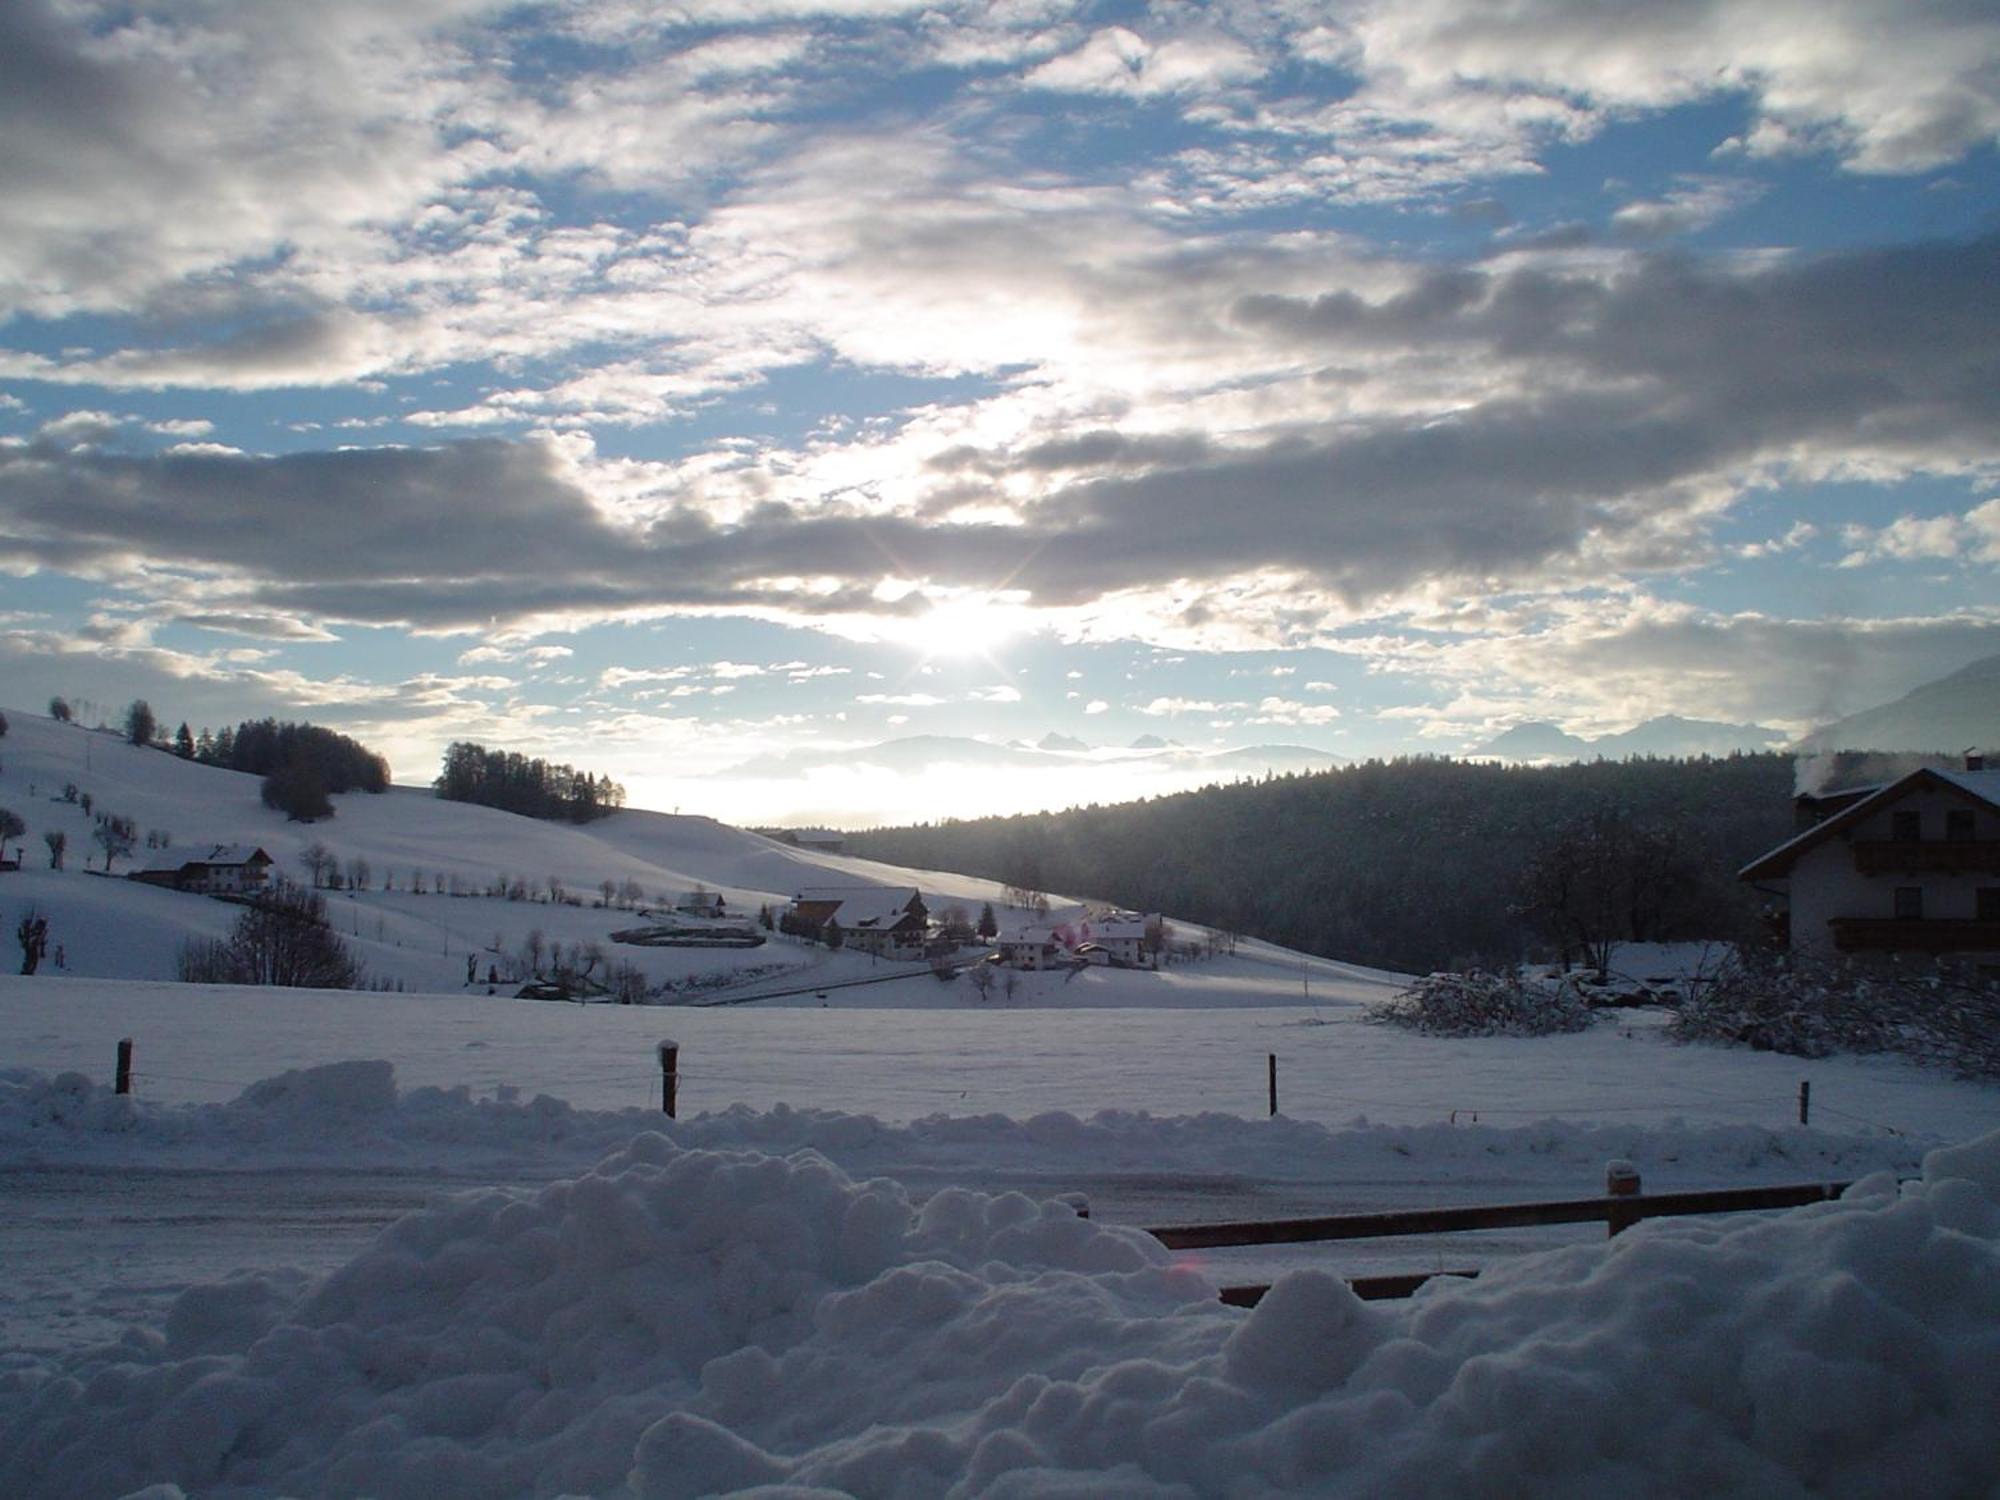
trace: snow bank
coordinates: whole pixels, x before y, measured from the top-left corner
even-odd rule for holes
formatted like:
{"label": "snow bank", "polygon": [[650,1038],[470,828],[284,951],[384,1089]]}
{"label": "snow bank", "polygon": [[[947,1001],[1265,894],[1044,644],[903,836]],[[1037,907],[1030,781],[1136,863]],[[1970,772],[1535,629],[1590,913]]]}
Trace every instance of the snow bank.
{"label": "snow bank", "polygon": [[896,1182],[855,1180],[818,1155],[688,1149],[646,1133],[581,1177],[538,1191],[465,1193],[403,1219],[316,1289],[249,1275],[184,1293],[161,1331],[0,1376],[0,1492],[26,1497],[115,1496],[158,1484],[218,1498],[279,1493],[400,1497],[585,1494],[665,1500],[729,1492],[887,1496],[1616,1494],[1988,1494],[2000,1478],[1990,1416],[2000,1408],[2000,1135],[1928,1157],[1921,1182],[1872,1176],[1840,1200],[1776,1217],[1645,1223],[1613,1241],[1523,1259],[1474,1283],[1434,1287],[1409,1304],[1364,1306],[1335,1277],[1298,1271],[1248,1315],[1224,1308],[1148,1239],[1018,1195],[940,1191],[918,1210]]}
{"label": "snow bank", "polygon": [[0,1160],[190,1166],[247,1162],[399,1166],[448,1159],[463,1169],[524,1172],[583,1168],[643,1131],[657,1131],[684,1148],[790,1153],[811,1149],[853,1171],[942,1174],[987,1181],[1005,1174],[1181,1173],[1314,1181],[1406,1175],[1415,1167],[1472,1182],[1564,1182],[1563,1197],[1596,1191],[1607,1159],[1631,1159],[1655,1187],[1742,1177],[1844,1179],[1883,1169],[1914,1171],[1920,1155],[1907,1140],[1812,1130],[1684,1124],[1607,1126],[1552,1120],[1514,1127],[1471,1124],[1329,1126],[1287,1118],[1251,1119],[1213,1112],[1179,1117],[1110,1109],[1085,1117],[1054,1110],[1019,1120],[1005,1115],[933,1115],[902,1125],[839,1110],[734,1107],[677,1121],[647,1109],[593,1110],[507,1088],[476,1098],[467,1087],[397,1089],[392,1064],[377,1059],[289,1071],[251,1085],[226,1104],[164,1104],[115,1093],[82,1074],[0,1068]]}

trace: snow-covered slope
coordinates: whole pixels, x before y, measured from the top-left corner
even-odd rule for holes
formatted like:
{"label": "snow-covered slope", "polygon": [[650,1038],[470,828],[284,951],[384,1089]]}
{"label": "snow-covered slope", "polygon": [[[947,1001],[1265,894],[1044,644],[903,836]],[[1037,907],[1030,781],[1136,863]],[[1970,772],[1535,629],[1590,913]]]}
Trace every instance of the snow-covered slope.
{"label": "snow-covered slope", "polygon": [[[1032,918],[1007,908],[997,883],[794,847],[699,816],[627,810],[578,828],[442,800],[417,787],[338,796],[334,818],[298,824],[261,804],[260,779],[132,746],[116,735],[9,710],[11,730],[0,742],[0,803],[26,821],[22,870],[0,874],[0,938],[31,908],[51,921],[47,974],[153,980],[173,978],[175,953],[185,938],[226,934],[236,911],[223,903],[103,876],[104,854],[91,840],[95,813],[130,816],[140,830],[140,846],[113,866],[119,878],[153,858],[184,857],[218,842],[259,846],[290,879],[305,880],[304,849],[320,843],[346,868],[357,859],[370,867],[369,888],[329,894],[329,915],[357,951],[371,980],[429,992],[467,987],[484,988],[489,968],[536,933],[547,943],[596,944],[656,984],[697,985],[706,999],[743,985],[755,993],[793,988],[809,1003],[828,985],[841,1003],[897,1006],[966,1004],[966,993],[930,981],[838,986],[881,978],[885,968],[860,954],[833,954],[780,939],[748,950],[636,948],[612,945],[609,934],[643,921],[630,910],[603,907],[600,887],[635,882],[654,907],[698,886],[724,894],[730,910],[748,915],[809,885],[918,886],[931,906],[995,904],[1004,930]],[[1211,966],[1179,985],[1150,974],[1093,973],[1055,992],[1053,979],[1032,980],[1014,999],[1066,1005],[1284,1004],[1304,994],[1300,974],[1309,972],[1322,1000],[1373,996],[1398,976],[1273,952],[1241,963],[1243,985],[1206,984],[1220,973]],[[53,828],[69,839],[63,870],[51,870],[42,835]],[[520,881],[536,899],[510,902],[483,893]],[[172,836],[167,851],[145,847],[154,831]],[[573,899],[549,900],[552,878]]]}
{"label": "snow-covered slope", "polygon": [[1801,752],[1816,753],[1847,749],[1858,750],[1928,752],[1953,754],[1966,749],[2000,752],[2000,654],[1972,663],[1942,679],[1918,686],[1894,702],[1870,708],[1814,730],[1798,745]]}

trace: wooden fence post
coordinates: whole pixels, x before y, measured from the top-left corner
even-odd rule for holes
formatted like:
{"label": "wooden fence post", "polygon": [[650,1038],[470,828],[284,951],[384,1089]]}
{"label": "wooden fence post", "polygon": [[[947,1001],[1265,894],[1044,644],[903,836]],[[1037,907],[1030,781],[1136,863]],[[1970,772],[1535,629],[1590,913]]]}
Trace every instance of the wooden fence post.
{"label": "wooden fence post", "polygon": [[1798,1118],[1800,1126],[1806,1126],[1809,1122],[1810,1096],[1810,1080],[1802,1080],[1799,1086],[1798,1101]]}
{"label": "wooden fence post", "polygon": [[1278,1111],[1277,1059],[1274,1052],[1267,1055],[1269,1113],[1271,1117],[1275,1117]]}
{"label": "wooden fence post", "polygon": [[133,1039],[128,1037],[120,1040],[117,1046],[117,1055],[115,1079],[115,1093],[119,1095],[129,1095],[132,1091],[132,1063],[134,1047]]}
{"label": "wooden fence post", "polygon": [[1614,1237],[1640,1220],[1637,1200],[1642,1194],[1641,1173],[1628,1161],[1620,1159],[1607,1163],[1606,1180],[1608,1237]]}
{"label": "wooden fence post", "polygon": [[669,1118],[677,1118],[678,1044],[670,1040],[663,1040],[658,1044],[657,1051],[662,1074],[662,1110]]}

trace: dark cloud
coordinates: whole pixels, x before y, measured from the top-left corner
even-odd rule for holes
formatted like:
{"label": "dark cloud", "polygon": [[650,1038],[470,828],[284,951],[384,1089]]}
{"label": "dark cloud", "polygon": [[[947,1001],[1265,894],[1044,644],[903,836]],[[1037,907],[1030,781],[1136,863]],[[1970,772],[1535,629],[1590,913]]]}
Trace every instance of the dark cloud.
{"label": "dark cloud", "polygon": [[[1439,272],[1376,304],[1339,290],[1320,297],[1240,299],[1234,312],[1241,329],[1332,359],[1446,355],[1507,373],[1507,393],[1433,420],[1382,419],[1222,450],[1199,432],[1129,435],[1097,428],[1019,448],[951,454],[950,492],[961,505],[1004,475],[1031,494],[1024,525],[943,525],[923,516],[830,514],[769,502],[731,525],[684,505],[644,529],[617,523],[540,444],[484,440],[430,449],[349,450],[264,457],[193,451],[144,456],[66,448],[53,439],[0,454],[0,555],[12,561],[100,569],[135,556],[248,580],[262,609],[305,617],[464,626],[550,614],[683,608],[778,610],[820,616],[887,611],[869,590],[884,577],[1025,590],[1038,604],[1079,605],[1120,590],[1283,569],[1360,606],[1434,579],[1480,586],[1533,577],[1592,548],[1657,565],[1673,561],[1677,511],[1695,486],[1774,459],[1909,456],[1907,464],[2000,454],[2000,240],[1861,253],[1736,273],[1684,259],[1650,259],[1609,280],[1542,270]],[[802,577],[833,581],[832,589],[805,594],[774,581]]]}

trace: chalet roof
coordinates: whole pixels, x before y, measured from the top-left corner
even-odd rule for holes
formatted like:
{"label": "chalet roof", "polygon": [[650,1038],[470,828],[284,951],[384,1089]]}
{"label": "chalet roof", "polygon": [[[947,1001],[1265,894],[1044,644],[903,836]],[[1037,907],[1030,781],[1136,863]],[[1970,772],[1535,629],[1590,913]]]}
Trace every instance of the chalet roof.
{"label": "chalet roof", "polygon": [[1739,880],[1783,878],[1802,853],[1865,819],[1925,785],[1941,786],[2000,811],[2000,770],[1949,770],[1925,767],[1882,786],[1786,841],[1740,870]]}
{"label": "chalet roof", "polygon": [[1137,913],[1119,912],[1089,920],[1085,925],[1088,929],[1086,940],[1094,941],[1132,939],[1143,940],[1147,934],[1148,918]]}
{"label": "chalet roof", "polygon": [[209,847],[206,853],[185,859],[179,868],[195,865],[211,867],[231,867],[244,866],[259,858],[268,863],[272,862],[269,855],[258,846],[243,844],[216,844]]}
{"label": "chalet roof", "polygon": [[[857,884],[804,887],[795,892],[793,898],[795,902],[832,900],[836,901],[865,894],[895,889],[874,884],[856,883]],[[900,888],[910,891],[914,894],[913,888]]]}
{"label": "chalet roof", "polygon": [[918,889],[910,887],[888,888],[865,888],[849,888],[830,917],[845,931],[888,930],[904,917],[919,898]]}
{"label": "chalet roof", "polygon": [[260,857],[267,863],[272,863],[270,856],[258,846],[243,844],[214,844],[207,847],[204,852],[166,850],[156,854],[141,869],[141,873],[177,873],[193,868],[241,867]]}

